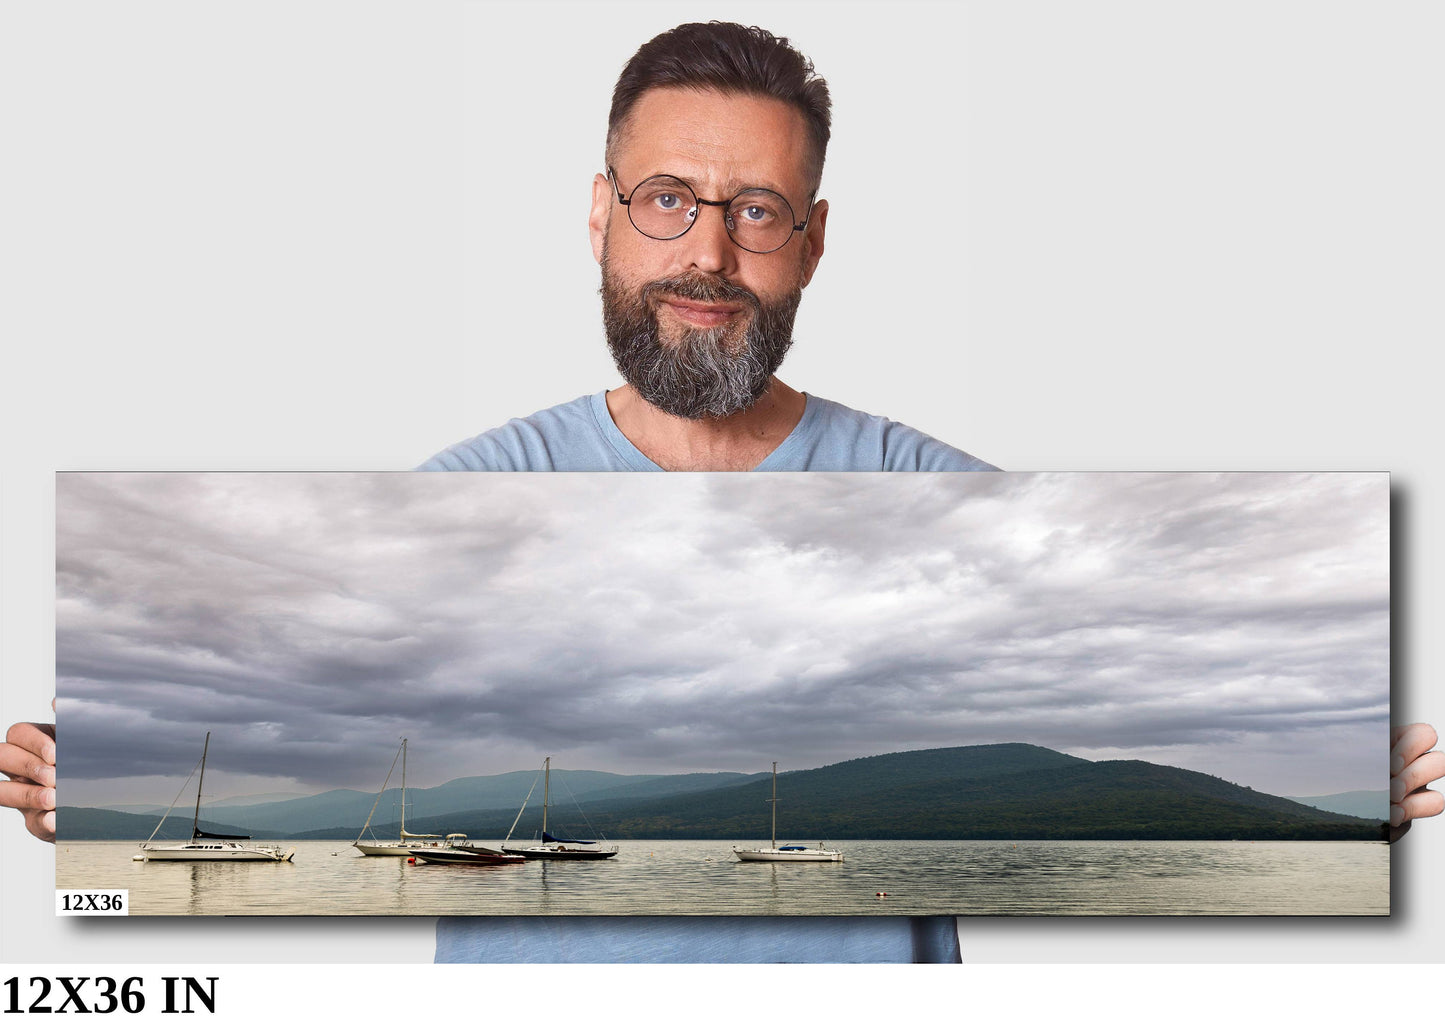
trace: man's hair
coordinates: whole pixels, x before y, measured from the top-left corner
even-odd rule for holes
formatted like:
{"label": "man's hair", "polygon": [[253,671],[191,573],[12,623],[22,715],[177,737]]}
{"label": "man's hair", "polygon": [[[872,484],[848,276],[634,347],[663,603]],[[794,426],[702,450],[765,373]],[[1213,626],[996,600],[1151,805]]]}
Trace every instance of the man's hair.
{"label": "man's hair", "polygon": [[623,69],[614,90],[608,125],[607,156],[609,166],[621,134],[626,130],[632,109],[646,91],[664,86],[703,89],[773,98],[791,105],[804,115],[812,143],[812,178],[820,178],[830,133],[830,99],[826,81],[815,73],[812,62],[791,46],[788,40],[760,28],[726,22],[686,23],[659,35],[642,45]]}

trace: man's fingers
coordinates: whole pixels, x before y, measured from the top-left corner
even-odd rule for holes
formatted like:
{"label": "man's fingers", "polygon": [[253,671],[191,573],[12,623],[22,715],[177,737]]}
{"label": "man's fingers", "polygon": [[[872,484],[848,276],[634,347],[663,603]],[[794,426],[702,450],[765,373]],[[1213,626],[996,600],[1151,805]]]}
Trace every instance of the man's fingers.
{"label": "man's fingers", "polygon": [[1407,795],[1430,785],[1445,775],[1445,752],[1431,751],[1417,758],[1391,779],[1390,793],[1392,802],[1398,803]]}
{"label": "man's fingers", "polygon": [[14,808],[28,812],[33,811],[38,812],[53,811],[56,806],[56,791],[52,788],[21,782],[0,782],[0,806]]}
{"label": "man's fingers", "polygon": [[11,744],[2,744],[0,748],[0,772],[20,783],[31,783],[51,787],[55,785],[55,766],[45,763],[39,755]]}
{"label": "man's fingers", "polygon": [[39,757],[47,764],[54,765],[56,760],[55,729],[53,725],[24,722],[12,725],[7,732],[6,739],[7,744],[21,749]]}
{"label": "man's fingers", "polygon": [[1399,774],[1402,770],[1436,745],[1438,738],[1436,732],[1429,724],[1417,723],[1394,727],[1391,732],[1391,776]]}
{"label": "man's fingers", "polygon": [[34,836],[43,841],[53,843],[55,842],[55,811],[32,811],[25,814],[26,829]]}
{"label": "man's fingers", "polygon": [[56,750],[54,725],[16,722],[6,733],[6,742],[0,745],[0,770],[10,781],[0,781],[0,806],[22,810],[27,830],[39,839],[53,843],[55,838],[56,777],[55,768]]}
{"label": "man's fingers", "polygon": [[1402,801],[1392,804],[1390,821],[1392,825],[1399,825],[1410,820],[1440,815],[1445,809],[1445,795],[1429,790],[1407,795]]}

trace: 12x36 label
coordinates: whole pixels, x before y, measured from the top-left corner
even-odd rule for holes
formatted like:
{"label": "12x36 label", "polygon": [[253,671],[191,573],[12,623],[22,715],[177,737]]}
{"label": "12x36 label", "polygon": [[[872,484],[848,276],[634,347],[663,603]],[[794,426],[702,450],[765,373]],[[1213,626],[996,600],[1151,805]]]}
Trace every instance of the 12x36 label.
{"label": "12x36 label", "polygon": [[124,916],[129,914],[129,890],[77,890],[57,889],[56,894],[56,915],[61,916]]}

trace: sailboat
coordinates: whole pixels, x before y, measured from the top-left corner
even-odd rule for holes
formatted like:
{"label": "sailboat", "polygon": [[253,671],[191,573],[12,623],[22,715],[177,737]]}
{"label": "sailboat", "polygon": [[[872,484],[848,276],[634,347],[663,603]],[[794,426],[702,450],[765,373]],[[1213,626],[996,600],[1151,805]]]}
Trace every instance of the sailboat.
{"label": "sailboat", "polygon": [[278,845],[239,843],[251,839],[246,835],[231,835],[207,832],[199,829],[199,815],[210,734],[208,730],[201,760],[191,842],[171,845],[154,845],[150,843],[171,811],[169,807],[149,839],[139,845],[143,855],[137,856],[146,861],[256,861],[289,862],[295,854],[295,847],[284,850]]}
{"label": "sailboat", "polygon": [[[408,857],[418,848],[442,848],[448,846],[450,842],[425,842],[430,841],[443,841],[439,834],[419,834],[407,832],[405,825],[406,797],[406,765],[407,739],[402,737],[401,746],[397,755],[359,835],[353,846],[364,855],[377,856]],[[400,830],[398,840],[371,840],[363,842],[362,838],[366,833],[381,798],[385,791],[398,757],[402,766]]]}
{"label": "sailboat", "polygon": [[768,799],[772,806],[772,839],[770,848],[745,849],[734,846],[732,850],[739,861],[792,862],[842,862],[844,858],[842,852],[825,849],[821,841],[816,848],[798,844],[786,844],[780,847],[776,842],[777,763],[773,761],[772,774],[772,796]]}
{"label": "sailboat", "polygon": [[[542,843],[531,846],[514,848],[505,845],[510,840],[511,829],[503,843],[503,851],[512,854],[519,854],[528,859],[575,860],[600,860],[616,856],[619,849],[615,846],[605,847],[596,841],[592,841],[558,838],[548,832],[548,812],[550,801],[550,756],[544,760],[544,795],[542,833]],[[514,830],[527,804],[525,799],[512,826]]]}

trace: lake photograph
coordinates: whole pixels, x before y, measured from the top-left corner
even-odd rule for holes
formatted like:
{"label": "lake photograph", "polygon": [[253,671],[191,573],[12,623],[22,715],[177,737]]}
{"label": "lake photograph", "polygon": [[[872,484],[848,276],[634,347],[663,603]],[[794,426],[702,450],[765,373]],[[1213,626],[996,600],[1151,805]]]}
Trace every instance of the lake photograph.
{"label": "lake photograph", "polygon": [[57,473],[56,670],[60,753],[56,888],[127,890],[129,915],[879,915],[1370,916],[1389,915],[1388,774],[1390,679],[1389,475],[1383,473],[413,474],[403,473]]}

